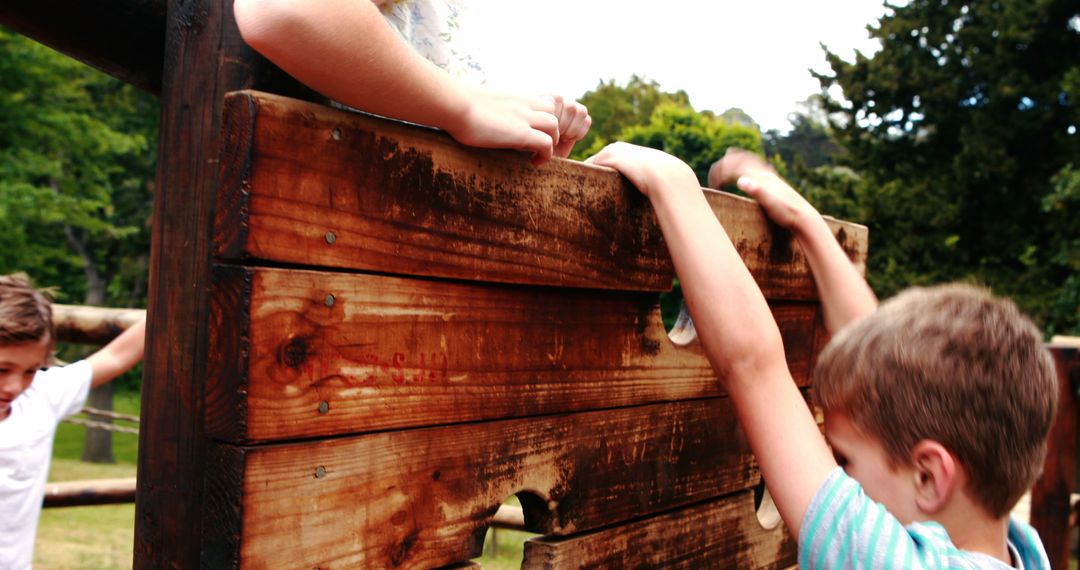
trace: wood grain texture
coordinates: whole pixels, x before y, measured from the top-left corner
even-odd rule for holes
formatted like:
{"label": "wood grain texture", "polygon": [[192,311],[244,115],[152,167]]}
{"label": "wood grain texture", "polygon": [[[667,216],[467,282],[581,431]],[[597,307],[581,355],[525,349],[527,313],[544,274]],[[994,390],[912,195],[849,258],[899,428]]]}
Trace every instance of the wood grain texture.
{"label": "wood grain texture", "polygon": [[[473,280],[574,287],[662,291],[671,288],[672,267],[649,203],[613,170],[557,159],[538,169],[530,166],[524,153],[466,148],[441,132],[253,92],[231,93],[225,112],[227,137],[237,145],[224,151],[216,233],[216,255],[226,260],[253,260]],[[817,296],[804,258],[790,234],[772,230],[754,201],[709,191],[709,200],[769,298],[813,299]],[[864,266],[866,230],[859,225],[831,222],[848,254]]]}
{"label": "wood grain texture", "polygon": [[699,401],[381,433],[323,441],[240,448],[220,445],[244,456],[243,474],[225,469],[208,482],[208,496],[227,498],[239,487],[243,492],[233,505],[219,505],[206,530],[236,543],[233,563],[220,550],[213,560],[222,567],[263,568],[429,568],[479,556],[488,523],[506,497],[517,493],[524,507],[526,527],[535,532],[567,534],[626,520],[752,487],[761,478],[726,397]]}
{"label": "wood grain texture", "polygon": [[[136,500],[134,568],[196,568],[200,566],[206,439],[203,430],[204,387],[206,374],[208,297],[215,191],[218,186],[222,109],[225,92],[252,87],[292,94],[308,93],[253,53],[241,39],[232,16],[232,0],[166,0],[161,88],[161,126],[152,225],[146,353],[144,363]],[[98,6],[92,3],[84,8],[91,11]],[[102,30],[89,26],[100,37]]]}
{"label": "wood grain texture", "polygon": [[[661,322],[657,294],[461,283],[367,275],[218,265],[214,271],[211,308],[211,346],[205,428],[212,437],[235,443],[292,439],[408,427],[556,413],[719,396],[720,385],[698,342],[680,348],[670,341]],[[800,385],[808,384],[818,318],[818,304],[799,302],[773,302],[773,312],[779,323],[793,376]]]}
{"label": "wood grain texture", "polygon": [[796,543],[781,525],[770,530],[763,529],[755,513],[753,491],[735,493],[720,499],[602,530],[565,537],[539,537],[525,542],[522,570],[554,570],[583,568],[620,570],[632,568],[699,569],[777,569],[789,567],[797,562]]}
{"label": "wood grain texture", "polygon": [[1057,414],[1049,435],[1047,456],[1042,474],[1031,491],[1030,521],[1039,534],[1049,558],[1052,568],[1068,568],[1070,556],[1070,533],[1077,532],[1069,524],[1076,463],[1078,416],[1078,402],[1077,390],[1080,385],[1080,355],[1077,348],[1063,343],[1059,345],[1051,345],[1050,350],[1054,358],[1059,380],[1059,396]]}

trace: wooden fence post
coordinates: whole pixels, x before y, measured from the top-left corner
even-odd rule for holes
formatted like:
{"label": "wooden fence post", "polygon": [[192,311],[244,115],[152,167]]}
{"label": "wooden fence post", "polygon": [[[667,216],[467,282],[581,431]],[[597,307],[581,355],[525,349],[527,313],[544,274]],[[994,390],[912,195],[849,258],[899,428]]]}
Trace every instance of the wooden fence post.
{"label": "wooden fence post", "polygon": [[134,562],[136,568],[199,568],[202,491],[207,441],[202,429],[203,391],[207,350],[206,344],[211,233],[221,134],[221,114],[226,91],[258,87],[281,93],[307,93],[244,45],[232,15],[232,0],[168,0],[166,15],[164,61],[161,89],[161,131],[153,218],[147,341],[142,399]]}
{"label": "wooden fence post", "polygon": [[1044,467],[1044,471],[1031,492],[1031,524],[1039,533],[1048,555],[1052,568],[1068,568],[1069,552],[1069,533],[1070,497],[1073,487],[1076,460],[1078,395],[1077,388],[1080,384],[1080,357],[1076,348],[1054,345],[1049,348],[1054,358],[1059,378],[1059,398],[1057,416],[1049,437],[1049,451]]}

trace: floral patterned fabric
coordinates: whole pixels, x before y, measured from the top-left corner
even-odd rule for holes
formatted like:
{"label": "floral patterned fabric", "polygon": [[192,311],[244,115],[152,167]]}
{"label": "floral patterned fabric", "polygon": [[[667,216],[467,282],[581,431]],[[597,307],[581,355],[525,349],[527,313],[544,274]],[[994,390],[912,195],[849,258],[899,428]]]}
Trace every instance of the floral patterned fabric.
{"label": "floral patterned fabric", "polygon": [[426,58],[455,77],[476,82],[482,81],[483,71],[463,47],[460,35],[459,22],[463,8],[461,0],[375,0],[385,18],[413,48]]}

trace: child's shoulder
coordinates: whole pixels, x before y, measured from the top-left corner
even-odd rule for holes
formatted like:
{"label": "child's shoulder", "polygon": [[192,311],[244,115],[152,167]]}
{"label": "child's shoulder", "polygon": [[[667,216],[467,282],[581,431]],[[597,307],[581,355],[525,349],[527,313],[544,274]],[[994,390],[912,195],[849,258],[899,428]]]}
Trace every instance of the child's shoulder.
{"label": "child's shoulder", "polygon": [[93,377],[93,370],[89,362],[81,360],[67,365],[55,366],[39,371],[29,388],[19,397],[26,398],[26,403],[44,408],[39,413],[46,410],[60,417],[66,416],[78,412],[87,398]]}

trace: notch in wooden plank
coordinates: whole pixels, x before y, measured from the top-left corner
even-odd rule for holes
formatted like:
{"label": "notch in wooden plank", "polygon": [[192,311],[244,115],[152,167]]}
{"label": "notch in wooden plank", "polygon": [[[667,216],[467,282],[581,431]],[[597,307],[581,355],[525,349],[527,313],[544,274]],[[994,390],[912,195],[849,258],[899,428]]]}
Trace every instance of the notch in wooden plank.
{"label": "notch in wooden plank", "polygon": [[586,568],[670,568],[687,569],[710,568],[786,568],[797,563],[796,543],[781,525],[771,529],[762,528],[755,513],[753,491],[745,491],[711,501],[625,524],[567,537],[538,537],[525,542],[522,570]]}
{"label": "notch in wooden plank", "polygon": [[215,511],[204,516],[204,527],[212,541],[214,567],[353,568],[429,568],[479,556],[489,521],[505,498],[516,493],[521,498],[528,530],[550,534],[569,534],[605,526],[748,489],[759,483],[760,475],[727,398],[373,434],[322,441],[252,447],[219,446],[207,484],[208,503]]}

